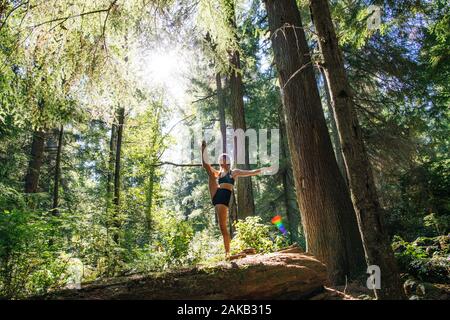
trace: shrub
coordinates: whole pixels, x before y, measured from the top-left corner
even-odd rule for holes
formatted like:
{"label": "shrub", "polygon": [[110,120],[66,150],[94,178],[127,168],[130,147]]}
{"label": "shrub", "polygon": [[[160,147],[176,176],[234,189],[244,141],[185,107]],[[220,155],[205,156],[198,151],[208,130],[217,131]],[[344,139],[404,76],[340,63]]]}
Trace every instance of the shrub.
{"label": "shrub", "polygon": [[190,244],[194,235],[194,231],[192,225],[187,221],[180,220],[178,217],[169,214],[166,216],[161,216],[158,220],[155,232],[157,235],[154,244],[158,249],[165,251],[165,262],[171,265],[178,266],[183,265],[185,260],[189,253],[190,249]]}
{"label": "shrub", "polygon": [[53,217],[41,212],[32,212],[19,209],[6,210],[2,209],[0,213],[0,297],[9,298],[21,298],[28,295],[42,294],[53,288],[60,287],[66,283],[66,261],[61,258],[58,245],[55,240],[55,234],[58,227]]}
{"label": "shrub", "polygon": [[261,223],[261,218],[257,216],[248,217],[244,220],[241,220],[235,223],[236,233],[231,245],[233,253],[239,252],[247,248],[253,248],[260,253],[266,253],[276,251],[284,246],[288,245],[288,240],[282,235],[271,225]]}
{"label": "shrub", "polygon": [[410,243],[404,240],[399,236],[394,237],[393,248],[400,270],[410,274],[424,281],[433,282],[442,282],[446,283],[450,281],[450,262],[448,259],[448,244],[449,240],[448,236],[442,236],[433,238],[425,237],[418,237],[415,241]]}

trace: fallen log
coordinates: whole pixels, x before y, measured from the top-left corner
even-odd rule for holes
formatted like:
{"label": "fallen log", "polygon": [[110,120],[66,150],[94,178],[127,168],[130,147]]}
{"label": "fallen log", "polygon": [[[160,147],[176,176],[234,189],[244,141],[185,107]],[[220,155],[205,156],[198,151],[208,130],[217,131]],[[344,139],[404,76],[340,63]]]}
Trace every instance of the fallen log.
{"label": "fallen log", "polygon": [[324,291],[327,275],[326,266],[309,254],[303,252],[298,248],[290,248],[289,250],[268,254],[251,255],[241,259],[229,262],[222,262],[211,267],[201,267],[182,271],[166,273],[158,275],[135,275],[111,280],[101,283],[84,284],[81,289],[68,289],[51,293],[38,299],[133,299],[142,299],[173,300],[183,299],[198,300],[209,299],[213,300],[254,299],[307,299]]}

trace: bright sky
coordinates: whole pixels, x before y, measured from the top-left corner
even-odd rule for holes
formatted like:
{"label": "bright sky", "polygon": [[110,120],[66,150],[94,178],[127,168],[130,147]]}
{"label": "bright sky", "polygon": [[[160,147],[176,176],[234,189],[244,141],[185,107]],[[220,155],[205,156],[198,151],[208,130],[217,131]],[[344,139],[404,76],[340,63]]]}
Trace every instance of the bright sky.
{"label": "bright sky", "polygon": [[[165,132],[175,126],[170,135],[178,141],[168,150],[167,150],[163,158],[167,161],[182,162],[181,151],[182,145],[186,143],[186,136],[187,130],[185,123],[179,123],[181,119],[191,112],[191,102],[196,98],[188,95],[190,70],[198,56],[199,52],[184,48],[182,43],[178,43],[176,41],[169,43],[160,42],[154,47],[150,46],[145,49],[138,50],[136,63],[138,63],[136,76],[142,80],[144,85],[150,92],[154,89],[163,89],[166,95],[165,99],[168,106],[172,111],[170,120],[165,125]],[[242,6],[241,11],[247,12],[252,1],[246,0]],[[193,130],[196,132],[202,131],[200,127]],[[270,62],[266,62],[266,67],[270,65]],[[179,111],[183,110],[184,115]]]}
{"label": "bright sky", "polygon": [[[150,92],[161,88],[164,93],[164,102],[166,106],[170,111],[170,118],[164,124],[163,131],[165,135],[170,130],[170,137],[176,141],[164,154],[161,160],[179,163],[183,162],[182,152],[183,148],[189,140],[186,138],[187,130],[186,124],[182,120],[190,111],[193,98],[187,92],[189,85],[192,63],[198,54],[175,43],[170,46],[162,46],[158,48],[151,48],[138,51],[136,55],[137,57],[136,76],[142,81],[142,85]],[[165,180],[170,184],[174,179],[169,170],[165,176]]]}
{"label": "bright sky", "polygon": [[147,49],[140,54],[138,72],[137,76],[143,80],[145,86],[147,86],[150,90],[154,88],[163,88],[167,94],[167,97],[169,101],[178,105],[179,106],[186,102],[186,92],[188,85],[188,80],[186,76],[188,74],[189,70],[188,58],[191,53],[179,47],[174,46],[170,48]]}

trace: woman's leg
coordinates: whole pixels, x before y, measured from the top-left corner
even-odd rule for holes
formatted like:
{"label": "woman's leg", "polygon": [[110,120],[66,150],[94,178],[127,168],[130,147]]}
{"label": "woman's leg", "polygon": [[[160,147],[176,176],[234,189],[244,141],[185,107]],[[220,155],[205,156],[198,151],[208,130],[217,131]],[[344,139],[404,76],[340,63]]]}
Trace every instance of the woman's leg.
{"label": "woman's leg", "polygon": [[220,229],[223,237],[224,244],[226,256],[229,256],[231,239],[228,230],[227,226],[228,210],[227,206],[219,204],[215,206],[215,207],[217,211],[219,222]]}
{"label": "woman's leg", "polygon": [[214,171],[211,165],[208,163],[204,161],[203,156],[204,150],[202,150],[202,167],[204,168],[208,175],[208,183],[210,194],[211,200],[212,200],[217,191],[218,187],[219,188]]}
{"label": "woman's leg", "polygon": [[208,183],[211,200],[212,200],[217,191],[219,187],[219,186],[213,172],[207,170],[208,176]]}

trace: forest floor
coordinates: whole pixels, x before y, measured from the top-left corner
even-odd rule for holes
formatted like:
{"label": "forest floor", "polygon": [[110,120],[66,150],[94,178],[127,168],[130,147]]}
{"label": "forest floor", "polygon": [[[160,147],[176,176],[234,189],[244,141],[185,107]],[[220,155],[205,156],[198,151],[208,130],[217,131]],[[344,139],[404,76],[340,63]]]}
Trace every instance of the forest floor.
{"label": "forest floor", "polygon": [[[404,288],[409,300],[450,300],[450,283],[434,283],[424,282],[410,277],[405,273],[402,278],[407,279],[404,283]],[[357,282],[352,282],[345,286],[338,286],[331,288],[326,287],[326,292],[323,293],[323,297],[319,296],[312,299],[337,300],[370,300],[375,299],[373,292],[362,284]]]}

